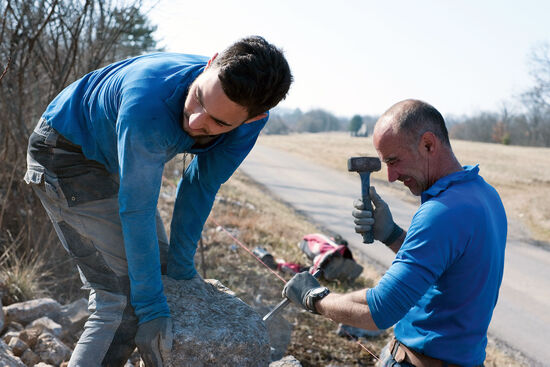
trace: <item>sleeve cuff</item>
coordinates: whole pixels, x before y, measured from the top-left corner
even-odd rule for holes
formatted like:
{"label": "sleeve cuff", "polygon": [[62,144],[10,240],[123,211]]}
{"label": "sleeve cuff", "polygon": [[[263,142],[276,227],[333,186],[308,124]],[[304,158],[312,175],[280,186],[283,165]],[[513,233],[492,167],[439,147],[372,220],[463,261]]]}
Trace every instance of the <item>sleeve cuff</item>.
{"label": "sleeve cuff", "polygon": [[385,241],[382,242],[387,246],[389,246],[395,242],[403,232],[403,229],[396,224],[394,224],[394,227],[391,233]]}

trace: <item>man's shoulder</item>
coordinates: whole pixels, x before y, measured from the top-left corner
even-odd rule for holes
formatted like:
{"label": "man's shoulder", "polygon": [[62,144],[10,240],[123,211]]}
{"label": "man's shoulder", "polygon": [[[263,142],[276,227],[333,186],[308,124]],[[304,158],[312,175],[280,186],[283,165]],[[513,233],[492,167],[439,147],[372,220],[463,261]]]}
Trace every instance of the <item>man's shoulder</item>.
{"label": "man's shoulder", "polygon": [[170,53],[154,53],[139,56],[134,58],[123,67],[124,78],[126,83],[135,84],[165,84],[171,82],[179,82],[187,76],[191,75],[195,69],[203,68],[209,59],[205,57],[197,55]]}

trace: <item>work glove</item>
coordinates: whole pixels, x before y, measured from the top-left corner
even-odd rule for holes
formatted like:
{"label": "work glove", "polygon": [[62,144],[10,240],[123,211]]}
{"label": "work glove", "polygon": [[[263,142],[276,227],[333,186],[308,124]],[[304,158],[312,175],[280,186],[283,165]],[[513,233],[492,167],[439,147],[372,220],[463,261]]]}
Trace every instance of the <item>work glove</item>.
{"label": "work glove", "polygon": [[286,297],[296,304],[303,307],[304,309],[313,313],[318,314],[314,304],[318,297],[319,293],[325,291],[324,295],[328,294],[328,289],[322,287],[315,277],[307,271],[305,271],[295,275],[284,287],[282,293],[283,297]]}
{"label": "work glove", "polygon": [[168,356],[172,348],[173,336],[172,323],[172,319],[168,317],[160,317],[162,318],[153,319],[138,326],[138,330],[135,337],[135,341],[142,359],[144,362],[146,367],[162,367]]}
{"label": "work glove", "polygon": [[364,205],[362,199],[355,200],[354,205],[355,208],[352,213],[354,217],[355,227],[355,231],[362,234],[362,233],[368,232],[372,227],[374,238],[389,246],[402,234],[403,230],[394,222],[389,208],[387,204],[376,192],[375,188],[371,186],[369,189],[369,194],[374,207],[374,213],[368,210],[364,210]]}

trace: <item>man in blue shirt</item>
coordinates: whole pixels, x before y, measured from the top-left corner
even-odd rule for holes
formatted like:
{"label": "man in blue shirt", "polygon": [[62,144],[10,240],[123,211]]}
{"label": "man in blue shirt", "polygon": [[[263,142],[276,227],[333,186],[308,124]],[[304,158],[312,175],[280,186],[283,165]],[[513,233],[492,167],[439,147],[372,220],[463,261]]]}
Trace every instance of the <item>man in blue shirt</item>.
{"label": "man in blue shirt", "polygon": [[394,105],[380,117],[375,126],[373,142],[379,156],[387,165],[389,182],[400,180],[415,195],[421,196],[421,205],[415,214],[407,233],[394,223],[389,208],[372,187],[370,193],[375,208],[373,212],[364,209],[361,201],[356,202],[354,214],[357,232],[361,233],[372,229],[376,239],[386,244],[397,254],[392,264],[375,288],[344,294],[330,294],[308,272],[297,274],[286,286],[282,294],[307,309],[346,324],[372,330],[388,328],[395,324],[395,339],[383,350],[379,366],[476,366],[484,364],[487,332],[502,280],[507,229],[506,215],[498,193],[478,175],[479,168],[475,166],[461,166],[452,152],[444,119],[438,111],[427,103],[416,100],[405,100]]}
{"label": "man in blue shirt", "polygon": [[[159,53],[127,59],[89,73],[63,90],[48,106],[29,140],[27,182],[32,185],[44,206],[64,247],[76,261],[83,283],[90,291],[89,307],[92,314],[70,360],[70,366],[123,366],[137,344],[146,366],[162,366],[162,354],[170,351],[172,339],[170,312],[163,291],[161,272],[176,279],[191,279],[197,274],[193,262],[197,242],[219,187],[231,176],[252,148],[268,117],[268,111],[287,95],[292,79],[288,64],[281,51],[260,37],[254,36],[240,40],[210,59],[201,56],[170,53]],[[157,211],[164,164],[178,154],[186,152],[196,154],[178,185],[169,242]]]}

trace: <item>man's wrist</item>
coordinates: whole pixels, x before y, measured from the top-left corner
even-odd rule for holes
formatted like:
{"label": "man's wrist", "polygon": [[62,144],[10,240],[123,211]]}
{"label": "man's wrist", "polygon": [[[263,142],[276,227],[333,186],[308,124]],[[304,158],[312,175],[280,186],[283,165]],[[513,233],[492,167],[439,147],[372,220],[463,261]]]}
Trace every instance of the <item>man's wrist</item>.
{"label": "man's wrist", "polygon": [[388,237],[383,241],[382,241],[386,246],[390,246],[402,235],[403,231],[403,229],[396,224],[394,222],[394,227],[392,231]]}
{"label": "man's wrist", "polygon": [[316,310],[315,303],[321,299],[327,296],[330,292],[329,288],[323,287],[318,287],[313,289],[307,294],[306,299],[306,305],[305,305],[308,310],[309,311],[315,314],[319,314],[320,313]]}

